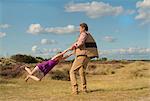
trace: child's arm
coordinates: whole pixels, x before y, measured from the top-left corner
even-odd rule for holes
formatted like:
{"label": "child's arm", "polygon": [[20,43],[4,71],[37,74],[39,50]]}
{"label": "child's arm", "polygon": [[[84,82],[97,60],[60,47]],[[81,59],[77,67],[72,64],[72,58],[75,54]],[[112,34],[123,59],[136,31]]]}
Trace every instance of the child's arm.
{"label": "child's arm", "polygon": [[58,54],[54,56],[50,59],[52,60],[56,59],[59,55],[60,57],[60,54]]}
{"label": "child's arm", "polygon": [[68,58],[75,53],[73,52],[69,54],[62,58],[62,60],[64,60]]}
{"label": "child's arm", "polygon": [[69,48],[65,50],[61,53],[59,54],[63,55],[69,51],[70,49]]}
{"label": "child's arm", "polygon": [[58,54],[53,57],[52,58],[53,61],[55,59],[61,55],[62,55],[69,51],[71,49],[67,49],[65,50],[61,53]]}

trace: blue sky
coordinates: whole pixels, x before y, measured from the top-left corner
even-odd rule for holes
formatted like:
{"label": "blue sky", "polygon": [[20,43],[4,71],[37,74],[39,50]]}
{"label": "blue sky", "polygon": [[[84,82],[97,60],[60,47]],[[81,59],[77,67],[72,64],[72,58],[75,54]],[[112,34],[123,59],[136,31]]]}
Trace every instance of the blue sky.
{"label": "blue sky", "polygon": [[89,32],[91,32],[97,43],[101,58],[102,57],[107,57],[111,59],[150,59],[150,29],[150,1],[148,0],[0,0],[0,56],[9,56],[20,53],[23,54],[30,54],[36,56],[49,57],[53,55],[58,51],[63,50],[69,47],[76,39],[79,34],[78,29],[80,22],[86,22],[89,27]]}

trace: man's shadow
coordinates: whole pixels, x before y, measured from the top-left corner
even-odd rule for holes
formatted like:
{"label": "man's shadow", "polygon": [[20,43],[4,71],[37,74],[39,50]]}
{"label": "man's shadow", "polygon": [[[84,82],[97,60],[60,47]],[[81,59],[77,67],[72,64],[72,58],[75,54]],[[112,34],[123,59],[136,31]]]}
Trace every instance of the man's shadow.
{"label": "man's shadow", "polygon": [[109,90],[98,88],[100,89],[95,89],[87,91],[90,93],[97,92],[102,92],[107,91]]}
{"label": "man's shadow", "polygon": [[132,88],[124,89],[120,90],[118,89],[114,90],[110,89],[103,89],[101,88],[97,89],[89,90],[89,93],[99,92],[103,92],[114,91],[130,91],[137,90],[135,91],[139,90],[148,89],[150,87],[143,86],[145,87]]}

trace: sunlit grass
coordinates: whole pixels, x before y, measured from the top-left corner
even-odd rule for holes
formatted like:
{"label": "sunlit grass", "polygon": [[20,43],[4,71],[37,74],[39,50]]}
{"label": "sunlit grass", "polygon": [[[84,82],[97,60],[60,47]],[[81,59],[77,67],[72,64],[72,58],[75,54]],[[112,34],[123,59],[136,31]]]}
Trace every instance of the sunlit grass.
{"label": "sunlit grass", "polygon": [[[91,77],[89,75],[88,80],[88,89],[89,93],[88,94],[84,94],[80,92],[79,95],[71,95],[70,92],[71,94],[70,82],[68,81],[64,81],[50,80],[48,77],[44,79],[40,82],[37,82],[30,80],[26,83],[23,79],[24,78],[16,79],[12,79],[8,80],[3,83],[0,84],[0,100],[3,101],[50,101],[96,101],[100,101],[100,99],[103,101],[122,101],[120,100],[127,101],[136,101],[141,99],[147,99],[150,97],[149,92],[150,89],[149,80],[148,78],[144,78],[125,80],[116,80],[115,78],[111,80],[105,78],[105,80],[103,79],[92,80],[93,77],[98,78],[104,78],[101,76],[96,75]],[[147,100],[142,100],[145,101],[149,101]]]}
{"label": "sunlit grass", "polygon": [[[0,101],[150,101],[150,63],[148,62],[132,62],[134,63],[126,64],[101,64],[97,63],[97,64],[90,63],[90,65],[94,65],[96,67],[94,68],[90,68],[93,70],[88,71],[87,78],[87,82],[88,92],[89,93],[85,94],[80,91],[79,95],[71,95],[71,86],[70,81],[66,81],[52,80],[48,74],[41,82],[36,82],[32,80],[30,80],[26,83],[24,80],[26,74],[22,75],[20,78],[10,79],[4,79],[0,78]],[[69,69],[71,66],[71,64],[61,64],[54,68],[53,70],[57,69],[61,70],[65,69]],[[78,80],[79,84],[80,84],[79,78]],[[111,72],[113,71],[114,73]]]}

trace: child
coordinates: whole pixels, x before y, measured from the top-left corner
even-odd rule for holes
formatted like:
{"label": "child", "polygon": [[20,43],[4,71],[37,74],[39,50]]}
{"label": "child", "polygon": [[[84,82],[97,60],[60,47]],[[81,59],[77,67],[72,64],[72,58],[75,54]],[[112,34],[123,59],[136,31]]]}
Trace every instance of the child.
{"label": "child", "polygon": [[[25,67],[25,69],[28,73],[30,75],[26,75],[28,76],[25,78],[26,83],[27,82],[29,78],[30,78],[36,81],[41,81],[44,76],[56,65],[62,60],[64,60],[72,55],[74,53],[70,53],[69,55],[64,56],[65,53],[71,49],[68,49],[64,51],[59,53],[53,57],[52,58],[51,60],[45,61],[41,63],[37,64],[37,66],[31,71],[29,68]],[[34,76],[33,74],[36,74],[34,73],[38,73],[38,76]]]}

